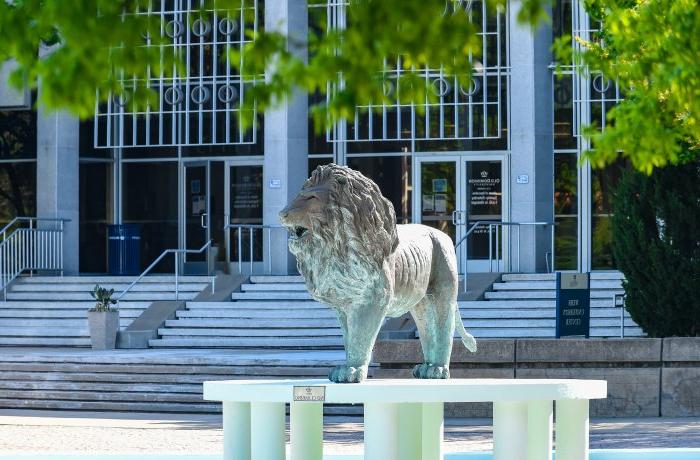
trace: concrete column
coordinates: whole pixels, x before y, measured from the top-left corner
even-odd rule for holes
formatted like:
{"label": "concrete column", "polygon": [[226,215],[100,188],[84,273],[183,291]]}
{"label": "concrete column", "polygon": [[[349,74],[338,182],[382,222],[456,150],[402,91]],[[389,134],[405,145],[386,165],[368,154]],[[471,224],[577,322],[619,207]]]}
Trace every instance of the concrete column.
{"label": "concrete column", "polygon": [[[77,274],[79,269],[79,122],[78,118],[64,111],[48,112],[40,106],[37,117],[37,216],[69,219],[64,228],[64,274]],[[41,92],[41,83],[38,90]]]}
{"label": "concrete column", "polygon": [[[551,24],[542,24],[534,31],[530,26],[518,24],[516,17],[521,5],[521,0],[512,0],[509,6],[508,14],[510,37],[509,43],[511,67],[510,102],[510,220],[516,222],[553,221],[553,131],[552,76],[548,67],[552,61],[551,50],[552,37]],[[546,268],[545,254],[551,251],[551,227],[523,227],[520,231],[520,254],[517,254],[517,230],[511,230],[511,259],[515,270],[519,255],[521,272],[543,272]]]}
{"label": "concrete column", "polygon": [[[277,108],[266,111],[264,118],[264,168],[263,219],[265,225],[280,225],[278,213],[297,193],[308,174],[308,114],[307,97],[305,93],[299,92],[280,103]],[[265,29],[270,30],[277,30],[293,38],[290,50],[300,56],[306,57],[306,49],[298,45],[304,43],[307,37],[308,23],[307,1],[294,0],[266,0],[265,5]],[[272,230],[270,253],[272,261],[272,274],[292,274],[296,269],[296,262],[293,256],[288,252],[286,231]]]}

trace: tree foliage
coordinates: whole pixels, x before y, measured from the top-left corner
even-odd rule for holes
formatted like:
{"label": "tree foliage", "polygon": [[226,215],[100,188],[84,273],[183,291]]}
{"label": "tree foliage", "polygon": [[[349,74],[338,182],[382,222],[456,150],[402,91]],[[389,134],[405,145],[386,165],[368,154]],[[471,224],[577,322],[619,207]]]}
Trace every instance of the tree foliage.
{"label": "tree foliage", "polygon": [[652,337],[683,336],[700,336],[700,162],[694,162],[657,169],[649,176],[639,172],[627,171],[620,182],[616,191],[612,221],[613,229],[613,250],[619,268],[625,275],[624,288],[627,296],[626,305],[631,317]]}
{"label": "tree foliage", "polygon": [[[291,39],[273,30],[246,31],[252,43],[242,49],[226,49],[236,63],[241,53],[245,55],[244,66],[234,70],[257,82],[243,104],[254,104],[260,110],[276,104],[297,88],[326,94],[328,82],[336,82],[327,104],[323,102],[314,112],[323,123],[353,116],[356,105],[386,101],[382,72],[397,68],[406,71],[396,83],[402,102],[423,101],[432,94],[411,70],[426,68],[443,69],[444,73],[457,75],[467,83],[471,69],[470,56],[475,56],[477,63],[481,48],[477,29],[469,20],[470,0],[350,0],[347,9],[348,29],[325,31],[325,27],[312,31],[305,45],[305,37]],[[136,14],[150,11],[158,2],[146,0],[75,0],[68,5],[62,0],[16,0],[0,3],[0,61],[15,58],[20,64],[11,81],[16,85],[27,83],[34,88],[40,79],[42,88],[38,101],[51,109],[65,108],[83,117],[94,114],[95,102],[105,102],[111,93],[125,99],[129,106],[158,105],[155,92],[147,86],[148,75],[170,77],[175,70],[183,71],[183,56],[178,54],[175,47],[160,47],[173,41],[162,33],[165,26],[158,15]],[[198,11],[205,17],[215,10],[221,14],[231,11],[255,14],[249,7],[253,0],[203,0]],[[523,0],[518,16],[522,21],[534,24],[543,18],[545,0]],[[491,8],[503,7],[505,0],[486,0]],[[122,76],[128,79],[128,85],[135,85],[135,89],[128,89],[121,80]],[[45,56],[39,59],[39,48]]]}
{"label": "tree foliage", "polygon": [[[583,46],[583,51],[573,58],[589,68],[600,71],[606,77],[617,82],[625,99],[607,113],[609,125],[602,132],[591,126],[585,134],[592,140],[593,149],[587,154],[594,167],[611,163],[620,156],[628,157],[634,168],[649,174],[654,168],[691,161],[698,156],[700,145],[700,43],[700,7],[697,0],[584,0],[594,28],[597,20],[602,24],[589,42],[574,36]],[[558,45],[559,59],[567,61],[571,47]]]}

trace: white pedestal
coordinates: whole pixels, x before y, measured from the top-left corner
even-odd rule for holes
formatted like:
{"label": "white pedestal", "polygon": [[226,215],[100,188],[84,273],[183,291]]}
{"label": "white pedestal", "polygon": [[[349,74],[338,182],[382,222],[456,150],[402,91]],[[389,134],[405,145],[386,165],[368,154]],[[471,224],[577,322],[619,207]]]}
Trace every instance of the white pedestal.
{"label": "white pedestal", "polygon": [[290,405],[290,430],[291,460],[323,460],[323,407],[322,403],[310,402],[292,402]]}
{"label": "white pedestal", "polygon": [[[606,381],[513,379],[387,380],[372,379],[360,384],[334,384],[325,380],[240,381],[204,382],[204,399],[224,402],[224,460],[285,460],[285,404],[290,403],[290,439],[292,460],[322,460],[322,402],[341,404],[365,404],[365,460],[442,460],[443,406],[445,402],[494,402],[494,460],[552,460],[552,414],[553,400],[557,405],[556,442],[557,460],[588,460],[588,405],[590,399],[605,398],[607,394]],[[324,386],[325,400],[321,402],[294,402],[294,387]]]}

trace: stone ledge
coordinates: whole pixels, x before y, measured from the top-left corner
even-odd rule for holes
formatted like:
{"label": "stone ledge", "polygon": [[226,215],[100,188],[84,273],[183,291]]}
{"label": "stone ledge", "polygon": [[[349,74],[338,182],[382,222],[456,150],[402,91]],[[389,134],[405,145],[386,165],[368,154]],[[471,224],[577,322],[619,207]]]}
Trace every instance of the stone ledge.
{"label": "stone ledge", "polygon": [[700,365],[700,337],[675,337],[663,339],[663,362],[673,362],[696,363],[696,365]]}
{"label": "stone ledge", "polygon": [[661,349],[662,339],[644,338],[638,339],[632,338],[608,339],[517,339],[516,344],[516,362],[521,363],[541,363],[546,362],[557,363],[561,362],[570,363],[654,363],[658,364],[661,360]]}
{"label": "stone ledge", "polygon": [[[460,340],[454,340],[451,360],[451,364],[515,364],[515,341],[511,339],[483,339],[478,341],[478,349],[476,353],[472,353],[467,350]],[[413,365],[423,361],[423,357],[419,339],[409,339],[407,340],[380,340],[376,342],[373,352],[373,362],[384,364],[409,364]]]}

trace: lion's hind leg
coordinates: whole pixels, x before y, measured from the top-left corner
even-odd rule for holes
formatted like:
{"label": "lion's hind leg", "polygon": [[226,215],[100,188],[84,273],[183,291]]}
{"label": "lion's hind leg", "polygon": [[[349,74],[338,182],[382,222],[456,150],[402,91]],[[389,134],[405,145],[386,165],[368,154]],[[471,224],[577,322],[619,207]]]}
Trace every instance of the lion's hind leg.
{"label": "lion's hind leg", "polygon": [[435,294],[427,294],[425,298],[418,303],[411,312],[417,327],[424,357],[424,362],[415,366],[413,372],[414,378],[429,379],[449,379],[449,364],[455,328],[455,310],[454,301],[447,296]]}

